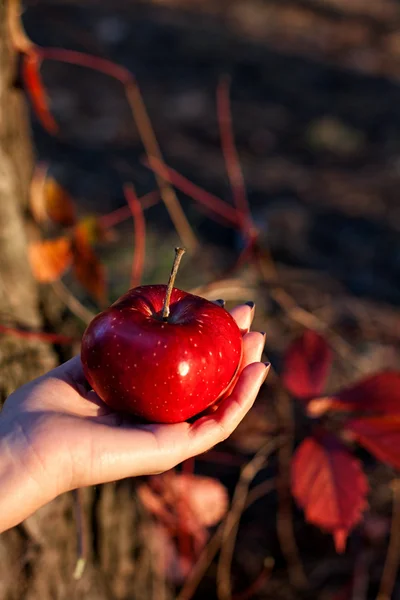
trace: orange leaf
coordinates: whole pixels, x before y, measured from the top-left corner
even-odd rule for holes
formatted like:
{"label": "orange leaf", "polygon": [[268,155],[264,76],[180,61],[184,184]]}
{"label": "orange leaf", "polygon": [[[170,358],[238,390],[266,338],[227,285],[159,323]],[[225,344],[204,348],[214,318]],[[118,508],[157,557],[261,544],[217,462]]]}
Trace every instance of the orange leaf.
{"label": "orange leaf", "polygon": [[39,282],[46,283],[52,282],[58,280],[70,266],[72,259],[71,244],[69,239],[65,237],[61,237],[53,240],[39,241],[30,244],[28,250],[29,258],[32,270],[35,277]]}
{"label": "orange leaf", "polygon": [[292,465],[292,493],[300,507],[304,510],[307,521],[333,534],[337,551],[342,553],[349,532],[360,520],[362,511],[367,507],[366,495],[368,490],[368,484],[360,462],[348,452],[346,448],[333,435],[322,433],[315,437],[306,438],[297,449],[294,455]]}
{"label": "orange leaf", "polygon": [[49,104],[46,91],[44,87],[40,73],[41,59],[36,53],[31,53],[27,55],[24,55],[22,65],[22,74],[25,86],[32,102],[32,105],[37,116],[43,126],[50,134],[55,135],[58,131],[58,126],[54,118],[49,109]]}
{"label": "orange leaf", "polygon": [[371,417],[355,419],[346,424],[346,429],[350,431],[356,442],[362,446],[381,461],[389,464],[400,470],[400,415],[385,415],[378,417]]}
{"label": "orange leaf", "polygon": [[31,182],[30,195],[30,206],[33,216],[37,223],[43,223],[50,219],[64,227],[68,227],[74,225],[76,221],[76,216],[74,204],[70,196],[60,185],[57,181],[52,178],[47,177],[48,166],[40,163],[36,168]]}
{"label": "orange leaf", "polygon": [[282,376],[283,382],[286,387],[295,397],[305,400],[309,399],[322,393],[328,375],[332,360],[332,353],[325,339],[313,330],[306,330],[301,337],[290,345],[284,358],[284,366]]}
{"label": "orange leaf", "polygon": [[47,177],[44,188],[44,192],[47,214],[51,220],[65,227],[75,225],[76,217],[75,207],[69,194],[60,185],[55,179]]}
{"label": "orange leaf", "polygon": [[78,227],[74,229],[73,244],[73,267],[74,273],[78,281],[84,288],[100,305],[104,305],[106,301],[106,284],[105,271],[104,267],[95,254],[89,242],[86,229]]}

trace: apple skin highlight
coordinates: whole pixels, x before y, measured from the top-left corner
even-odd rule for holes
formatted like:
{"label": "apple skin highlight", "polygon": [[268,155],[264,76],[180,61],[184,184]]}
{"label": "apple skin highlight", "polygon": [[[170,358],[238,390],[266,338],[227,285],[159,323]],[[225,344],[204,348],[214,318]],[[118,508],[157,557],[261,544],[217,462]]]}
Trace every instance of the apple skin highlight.
{"label": "apple skin highlight", "polygon": [[104,402],[116,411],[127,412],[152,422],[165,423],[182,422],[200,413],[225,396],[232,388],[237,378],[242,358],[242,335],[232,316],[222,307],[198,296],[173,288],[170,301],[168,320],[163,320],[162,314],[167,285],[149,285],[131,289],[104,312],[100,313],[89,325],[83,337],[81,355],[85,375],[89,383]]}

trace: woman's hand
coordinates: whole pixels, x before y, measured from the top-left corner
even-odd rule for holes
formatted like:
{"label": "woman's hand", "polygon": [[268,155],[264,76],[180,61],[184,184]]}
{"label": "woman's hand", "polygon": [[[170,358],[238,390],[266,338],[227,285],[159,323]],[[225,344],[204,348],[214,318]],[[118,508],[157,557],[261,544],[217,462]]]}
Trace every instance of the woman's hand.
{"label": "woman's hand", "polygon": [[61,493],[79,487],[97,484],[134,476],[159,473],[168,470],[188,458],[203,453],[228,437],[250,409],[268,372],[268,368],[260,361],[264,345],[264,334],[249,331],[254,312],[247,304],[236,308],[231,312],[243,333],[244,347],[243,370],[231,395],[220,404],[216,410],[192,423],[166,424],[138,424],[110,410],[87,385],[78,356],[40,378],[20,388],[8,398],[0,415],[0,484],[2,488],[0,503],[0,531],[13,526]]}

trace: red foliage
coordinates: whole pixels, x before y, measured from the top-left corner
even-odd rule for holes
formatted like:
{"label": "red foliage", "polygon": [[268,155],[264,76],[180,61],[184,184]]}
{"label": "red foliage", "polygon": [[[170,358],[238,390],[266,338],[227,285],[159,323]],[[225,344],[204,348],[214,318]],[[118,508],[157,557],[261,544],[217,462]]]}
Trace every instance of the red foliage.
{"label": "red foliage", "polygon": [[23,56],[22,67],[22,75],[25,86],[30,98],[36,114],[44,127],[50,134],[55,135],[58,131],[58,126],[49,109],[49,104],[46,91],[43,85],[42,79],[40,74],[41,58],[35,51],[31,53]]}
{"label": "red foliage", "polygon": [[297,502],[303,508],[307,521],[333,534],[337,551],[342,553],[349,532],[361,518],[361,514],[367,505],[366,497],[368,489],[368,484],[360,462],[347,451],[346,447],[333,436],[327,433],[318,433],[318,436],[305,439],[297,449],[293,458],[292,467],[292,492]]}
{"label": "red foliage", "polygon": [[385,414],[400,415],[400,373],[392,371],[385,371],[367,378],[341,391],[332,398],[332,403],[330,408],[340,410],[375,413],[376,414]]}
{"label": "red foliage", "polygon": [[361,418],[352,420],[346,424],[346,428],[358,444],[362,446],[377,458],[382,461],[389,464],[397,469],[400,469],[400,414],[395,415],[386,415],[378,417]]}
{"label": "red foliage", "polygon": [[[149,478],[147,483],[140,486],[138,492],[142,502],[147,509],[155,518],[160,526],[157,530],[158,551],[165,559],[165,574],[171,579],[178,583],[182,582],[197,559],[209,536],[208,528],[217,524],[224,516],[228,508],[228,495],[224,486],[213,478],[188,474],[178,474],[173,471],[169,471],[165,474]],[[185,545],[179,543],[183,536],[185,540]]]}
{"label": "red foliage", "polygon": [[287,389],[296,397],[303,400],[308,400],[322,393],[328,375],[332,360],[332,353],[325,339],[313,330],[306,330],[300,338],[291,344],[286,353],[284,360],[284,364],[282,376],[283,382]]}

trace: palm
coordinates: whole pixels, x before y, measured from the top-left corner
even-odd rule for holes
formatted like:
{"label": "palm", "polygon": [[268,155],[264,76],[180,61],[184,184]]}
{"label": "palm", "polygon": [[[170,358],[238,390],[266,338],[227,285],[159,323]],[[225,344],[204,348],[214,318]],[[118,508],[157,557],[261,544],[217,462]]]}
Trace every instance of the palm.
{"label": "palm", "polygon": [[2,414],[16,425],[23,436],[26,453],[49,477],[43,479],[56,488],[56,493],[77,487],[105,482],[127,477],[162,472],[191,456],[204,452],[227,437],[239,423],[253,403],[265,375],[265,367],[259,363],[265,338],[258,333],[248,333],[253,315],[250,308],[245,305],[234,309],[232,313],[244,335],[243,372],[230,397],[222,402],[216,411],[199,419],[194,424],[180,423],[171,425],[149,424],[134,424],[110,410],[86,384],[78,357],[16,392],[6,403]]}

